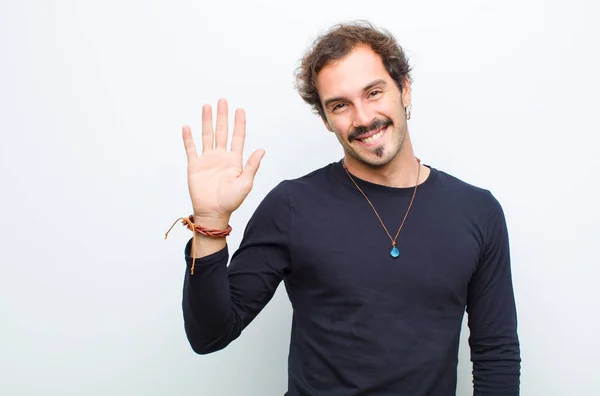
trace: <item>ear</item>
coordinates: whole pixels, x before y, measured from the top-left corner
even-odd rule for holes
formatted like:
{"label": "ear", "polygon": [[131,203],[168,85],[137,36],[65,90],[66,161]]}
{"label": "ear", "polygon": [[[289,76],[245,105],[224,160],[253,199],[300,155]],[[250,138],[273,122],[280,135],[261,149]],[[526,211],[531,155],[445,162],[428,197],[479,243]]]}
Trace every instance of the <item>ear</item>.
{"label": "ear", "polygon": [[333,130],[328,120],[323,116],[321,118],[326,128],[329,132],[333,132]]}
{"label": "ear", "polygon": [[402,103],[404,108],[408,107],[411,103],[411,93],[412,91],[410,82],[408,78],[409,77],[405,77],[402,93]]}

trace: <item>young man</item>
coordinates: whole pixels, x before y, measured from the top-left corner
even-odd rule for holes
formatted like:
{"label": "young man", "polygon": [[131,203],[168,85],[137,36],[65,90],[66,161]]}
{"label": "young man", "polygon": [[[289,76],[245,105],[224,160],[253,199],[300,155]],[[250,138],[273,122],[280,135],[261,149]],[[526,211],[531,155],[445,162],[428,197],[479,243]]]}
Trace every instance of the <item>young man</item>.
{"label": "young man", "polygon": [[236,338],[270,300],[280,282],[284,281],[293,309],[287,395],[381,395],[455,395],[458,345],[464,311],[468,312],[475,395],[519,395],[520,355],[510,264],[508,235],[502,208],[490,192],[465,183],[443,171],[421,164],[414,154],[407,123],[410,118],[411,100],[410,70],[405,55],[392,36],[367,24],[356,23],[336,26],[319,38],[303,59],[298,74],[298,90],[344,147],[344,158],[297,179],[283,181],[265,197],[247,225],[240,247],[232,256],[229,267],[226,240],[229,218],[249,193],[264,151],[255,151],[243,167],[242,156],[245,134],[245,112],[237,109],[230,152],[227,148],[227,102],[218,101],[216,129],[213,133],[211,107],[203,106],[202,151],[198,156],[189,127],[182,129],[188,160],[188,180],[194,215],[183,221],[196,232],[185,248],[186,269],[183,304],[186,333],[193,350],[202,355],[223,349]]}

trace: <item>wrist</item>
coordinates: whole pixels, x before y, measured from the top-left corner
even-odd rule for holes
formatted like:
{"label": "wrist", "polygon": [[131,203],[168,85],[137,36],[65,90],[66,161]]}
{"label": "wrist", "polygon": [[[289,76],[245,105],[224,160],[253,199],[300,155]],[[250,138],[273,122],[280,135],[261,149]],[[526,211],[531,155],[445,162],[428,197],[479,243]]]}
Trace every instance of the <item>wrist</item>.
{"label": "wrist", "polygon": [[230,216],[221,216],[223,215],[211,216],[193,214],[193,223],[201,226],[205,228],[220,230],[224,230],[229,226]]}

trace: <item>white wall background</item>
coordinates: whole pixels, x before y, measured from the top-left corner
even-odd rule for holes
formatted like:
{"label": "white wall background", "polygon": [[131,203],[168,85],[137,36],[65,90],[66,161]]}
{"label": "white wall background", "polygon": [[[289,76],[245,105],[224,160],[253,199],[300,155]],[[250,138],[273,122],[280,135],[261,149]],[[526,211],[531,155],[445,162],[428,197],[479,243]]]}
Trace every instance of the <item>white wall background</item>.
{"label": "white wall background", "polygon": [[[267,149],[253,192],[233,218],[232,249],[238,246],[243,227],[261,198],[282,179],[296,177],[341,157],[339,145],[293,90],[293,69],[314,37],[335,22],[364,18],[391,30],[407,50],[414,68],[412,138],[422,161],[494,192],[503,204],[510,227],[523,363],[522,395],[599,395],[600,301],[598,290],[599,197],[598,122],[600,7],[593,1],[463,1],[459,2],[357,1],[334,2],[316,1],[107,1],[101,2],[1,0],[0,5],[0,395],[282,395],[286,388],[286,364],[291,312],[283,287],[247,331],[225,350],[205,357],[193,354],[184,336],[180,304],[184,268],[182,249],[191,233],[179,225],[165,242],[162,235],[176,218],[190,213],[184,152],[180,137],[181,125],[190,124],[199,135],[202,105],[226,96],[232,108],[245,107],[248,119],[247,154],[259,147]],[[471,378],[465,332],[460,354],[458,395],[470,395]]]}

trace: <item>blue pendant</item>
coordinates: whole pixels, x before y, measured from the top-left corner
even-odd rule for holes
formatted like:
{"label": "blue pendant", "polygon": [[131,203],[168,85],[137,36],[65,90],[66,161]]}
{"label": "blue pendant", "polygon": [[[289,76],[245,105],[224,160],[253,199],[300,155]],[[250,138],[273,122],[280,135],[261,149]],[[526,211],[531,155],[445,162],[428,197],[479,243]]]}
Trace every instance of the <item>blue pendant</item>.
{"label": "blue pendant", "polygon": [[395,246],[391,249],[390,254],[391,256],[395,258],[399,256],[399,249]]}

